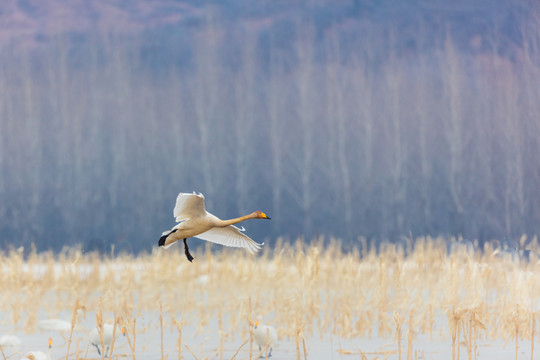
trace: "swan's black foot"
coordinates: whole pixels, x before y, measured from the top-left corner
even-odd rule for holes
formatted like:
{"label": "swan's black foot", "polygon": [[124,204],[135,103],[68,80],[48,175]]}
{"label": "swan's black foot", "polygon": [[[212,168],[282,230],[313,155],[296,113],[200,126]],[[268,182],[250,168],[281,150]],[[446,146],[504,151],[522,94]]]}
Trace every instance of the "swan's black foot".
{"label": "swan's black foot", "polygon": [[[102,355],[99,345],[98,345],[94,343],[91,345],[94,345],[96,348],[100,357],[102,356]],[[106,350],[103,356],[106,358],[108,358],[108,355],[109,347],[107,346]]]}
{"label": "swan's black foot", "polygon": [[185,250],[185,254],[187,258],[191,263],[193,259],[194,259],[192,255],[190,254],[186,239],[186,238],[183,239]]}
{"label": "swan's black foot", "polygon": [[[263,353],[260,357],[260,359],[270,358],[271,356],[272,350],[271,346],[267,355],[266,357]],[[260,345],[259,347],[259,351],[262,351],[262,347]]]}
{"label": "swan's black foot", "polygon": [[99,346],[97,344],[93,344],[96,348],[98,352],[99,356],[101,356],[101,352]]}

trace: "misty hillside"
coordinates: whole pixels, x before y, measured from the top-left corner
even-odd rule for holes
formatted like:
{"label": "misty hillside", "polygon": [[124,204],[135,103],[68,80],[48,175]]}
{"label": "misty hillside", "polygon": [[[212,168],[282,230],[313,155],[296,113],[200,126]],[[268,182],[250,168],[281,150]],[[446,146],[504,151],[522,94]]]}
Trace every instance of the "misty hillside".
{"label": "misty hillside", "polygon": [[373,32],[378,33],[395,32],[393,45],[403,51],[430,51],[449,33],[462,50],[477,50],[497,46],[501,52],[512,52],[512,46],[522,46],[524,32],[529,22],[534,21],[538,6],[535,1],[482,0],[478,1],[413,0],[401,2],[387,1],[307,1],[303,2],[279,1],[185,1],[163,0],[150,2],[141,0],[127,1],[98,0],[90,2],[79,0],[67,2],[16,0],[7,0],[0,11],[0,45],[20,51],[51,45],[57,37],[68,38],[69,46],[77,47],[97,33],[107,33],[134,38],[143,46],[151,46],[167,55],[188,56],[189,52],[178,52],[174,45],[179,43],[180,39],[188,43],[193,43],[192,32],[207,28],[209,22],[229,35],[241,32],[248,32],[257,37],[263,47],[270,38],[281,46],[290,45],[291,36],[306,24],[314,28],[318,38],[323,37],[327,31],[338,28],[344,40],[358,42]]}
{"label": "misty hillside", "polygon": [[25,0],[8,2],[0,8],[0,242],[3,248],[36,245],[38,249],[60,250],[66,245],[81,243],[85,249],[139,251],[154,248],[162,231],[174,225],[172,211],[177,192],[204,192],[208,211],[227,219],[260,209],[272,216],[272,222],[245,222],[248,235],[271,246],[276,237],[336,236],[353,246],[359,238],[396,241],[402,236],[449,235],[484,241],[495,238],[508,243],[522,234],[537,235],[540,227],[540,8],[536,1],[299,1],[72,1],[64,3]]}

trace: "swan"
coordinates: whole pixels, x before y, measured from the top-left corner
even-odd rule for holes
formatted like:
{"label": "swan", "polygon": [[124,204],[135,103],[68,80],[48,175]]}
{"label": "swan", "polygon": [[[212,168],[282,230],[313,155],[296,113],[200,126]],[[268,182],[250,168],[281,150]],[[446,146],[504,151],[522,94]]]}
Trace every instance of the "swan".
{"label": "swan", "polygon": [[268,345],[268,353],[267,357],[271,357],[272,345],[276,344],[278,340],[277,333],[275,328],[269,325],[259,325],[259,321],[257,320],[254,327],[253,332],[254,337],[255,341],[259,347],[259,351],[263,351],[261,350]]}
{"label": "swan", "polygon": [[19,337],[18,337],[14,335],[4,335],[0,337],[0,347],[3,348],[17,348],[21,346],[22,342]]}
{"label": "swan", "polygon": [[190,254],[187,242],[187,238],[194,237],[226,246],[246,248],[251,253],[257,252],[264,243],[260,244],[255,242],[249,237],[243,234],[244,228],[239,228],[232,225],[248,219],[271,219],[266,214],[261,211],[256,211],[250,214],[228,220],[222,220],[210,213],[206,211],[204,203],[204,194],[192,192],[192,194],[184,193],[180,193],[177,197],[173,213],[176,220],[179,223],[170,230],[163,232],[157,244],[161,247],[167,248],[178,240],[183,239],[186,258],[191,262],[195,258]]}
{"label": "swan", "polygon": [[50,350],[52,346],[52,343],[53,339],[49,337],[48,342],[48,348],[47,353],[45,353],[41,351],[31,351],[26,354],[25,357],[21,358],[21,360],[51,360],[50,354]]}
{"label": "swan", "polygon": [[38,321],[38,327],[43,330],[50,330],[62,332],[70,332],[71,330],[71,322],[65,321],[67,320],[55,319],[45,319],[47,320],[42,320]]}
{"label": "swan", "polygon": [[[38,327],[43,330],[58,331],[62,333],[69,332],[71,331],[72,325],[71,321],[62,320],[62,319],[53,318],[51,319],[46,319],[38,321]],[[77,309],[76,316],[77,316],[75,329],[78,329],[79,320],[83,317],[85,317],[84,311],[80,309]]]}
{"label": "swan", "polygon": [[[113,333],[114,325],[106,323],[103,326],[103,344],[106,349],[104,357],[106,357],[112,341],[113,337]],[[101,356],[101,352],[100,347],[102,343],[99,331],[96,326],[89,334],[89,341],[91,345],[95,346],[97,350],[99,355]],[[125,334],[125,327],[121,327],[121,331],[124,336]],[[118,326],[115,335],[118,335]]]}

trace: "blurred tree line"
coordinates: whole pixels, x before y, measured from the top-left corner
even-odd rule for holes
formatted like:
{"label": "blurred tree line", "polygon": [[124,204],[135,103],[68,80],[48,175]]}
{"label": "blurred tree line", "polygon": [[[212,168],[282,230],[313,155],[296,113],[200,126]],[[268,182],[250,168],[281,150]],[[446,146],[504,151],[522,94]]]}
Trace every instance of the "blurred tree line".
{"label": "blurred tree line", "polygon": [[117,249],[136,252],[156,246],[160,233],[174,225],[172,211],[177,192],[203,191],[208,210],[225,219],[260,209],[271,215],[272,222],[246,222],[247,233],[259,242],[268,238],[325,235],[338,237],[353,245],[360,236],[394,241],[403,235],[459,235],[484,241],[493,238],[504,240],[540,231],[540,12],[531,4],[529,16],[498,8],[479,20],[478,9],[417,14],[402,22],[366,7],[336,13],[329,20],[317,11],[289,10],[310,16],[264,16],[262,11],[236,19],[227,7],[207,6],[198,22],[180,23],[127,34],[105,29],[84,33],[65,32],[51,36],[40,46],[29,49],[17,47],[0,52],[0,243],[2,247],[36,244],[39,249],[60,250],[63,246],[81,243],[85,249],[108,251],[113,243]]}

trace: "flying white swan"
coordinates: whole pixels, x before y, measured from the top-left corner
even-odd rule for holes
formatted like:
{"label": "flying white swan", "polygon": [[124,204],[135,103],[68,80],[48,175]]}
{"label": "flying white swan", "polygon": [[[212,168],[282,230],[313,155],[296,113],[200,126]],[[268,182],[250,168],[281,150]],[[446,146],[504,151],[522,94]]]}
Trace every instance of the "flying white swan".
{"label": "flying white swan", "polygon": [[197,194],[179,193],[176,202],[173,214],[179,224],[175,226],[170,230],[163,232],[161,237],[157,245],[167,248],[178,240],[183,239],[186,256],[190,262],[194,259],[189,252],[187,242],[187,238],[194,237],[226,246],[246,248],[251,253],[257,252],[263,244],[257,243],[247,236],[242,233],[245,229],[236,227],[232,225],[248,219],[271,219],[267,215],[260,211],[256,211],[250,214],[229,220],[222,220],[206,211],[204,203],[204,197],[201,193]]}
{"label": "flying white swan", "polygon": [[268,353],[267,357],[271,357],[272,346],[276,344],[278,340],[277,333],[274,327],[267,325],[259,325],[259,321],[257,320],[254,327],[253,331],[254,339],[259,347],[259,351],[263,351],[261,350],[268,345]]}

